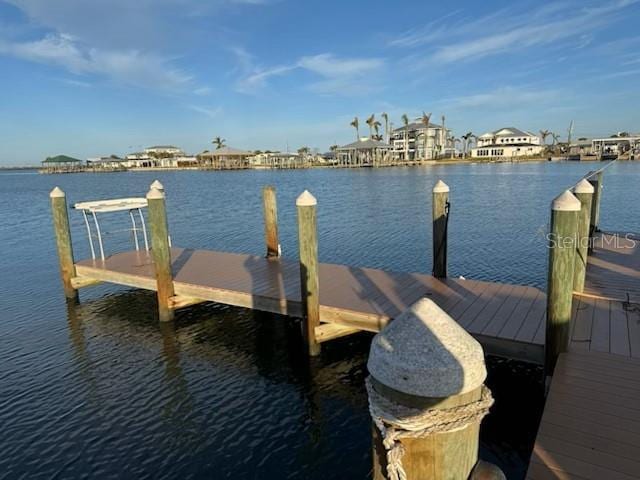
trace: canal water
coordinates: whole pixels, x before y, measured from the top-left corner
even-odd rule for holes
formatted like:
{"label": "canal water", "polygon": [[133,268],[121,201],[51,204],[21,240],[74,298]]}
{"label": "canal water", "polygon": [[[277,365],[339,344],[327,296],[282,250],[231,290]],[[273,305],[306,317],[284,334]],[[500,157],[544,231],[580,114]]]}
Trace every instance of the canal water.
{"label": "canal water", "polygon": [[[439,177],[451,186],[450,271],[452,275],[545,287],[546,239],[549,201],[596,165],[575,163],[538,163],[446,166],[396,169],[205,172],[163,172],[61,175],[39,175],[27,172],[0,172],[0,284],[3,300],[0,329],[0,478],[269,478],[348,479],[368,478],[371,468],[370,427],[364,383],[370,334],[363,333],[328,343],[320,357],[309,362],[302,348],[296,320],[208,303],[179,311],[175,324],[160,326],[155,317],[155,299],[152,293],[104,285],[83,290],[79,307],[67,308],[60,288],[47,193],[57,184],[67,192],[69,202],[143,195],[156,177],[165,185],[173,245],[260,254],[264,251],[260,188],[267,183],[277,186],[283,255],[297,257],[295,197],[307,187],[318,199],[319,249],[320,261],[430,273],[430,188]],[[510,478],[523,478],[542,406],[541,370],[524,364],[489,358],[489,380],[497,403],[483,424],[481,457],[500,465]],[[606,170],[601,225],[608,230],[640,231],[640,165],[622,162]],[[131,248],[126,215],[104,217],[106,253]],[[80,213],[70,210],[77,259],[90,255]]]}

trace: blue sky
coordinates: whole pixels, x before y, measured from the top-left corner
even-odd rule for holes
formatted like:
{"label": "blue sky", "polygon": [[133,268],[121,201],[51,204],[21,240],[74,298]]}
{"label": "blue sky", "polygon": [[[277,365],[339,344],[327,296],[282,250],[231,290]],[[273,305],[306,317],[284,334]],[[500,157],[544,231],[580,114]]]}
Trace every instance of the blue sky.
{"label": "blue sky", "polygon": [[551,129],[565,137],[570,120],[575,120],[575,136],[596,136],[623,130],[640,131],[640,32],[640,4],[637,0],[527,2],[456,1],[438,2],[243,0],[0,0],[0,164],[35,164],[48,155],[64,153],[83,158],[114,153],[123,154],[153,144],[175,144],[193,153],[209,148],[212,137],[222,135],[230,146],[249,149],[295,149],[303,145],[326,150],[330,144],[353,141],[355,134],[348,122],[357,114],[363,123],[368,114],[387,112],[397,126],[403,113],[416,117],[424,110],[438,120],[443,113],[455,134],[480,133],[508,125],[530,130]]}

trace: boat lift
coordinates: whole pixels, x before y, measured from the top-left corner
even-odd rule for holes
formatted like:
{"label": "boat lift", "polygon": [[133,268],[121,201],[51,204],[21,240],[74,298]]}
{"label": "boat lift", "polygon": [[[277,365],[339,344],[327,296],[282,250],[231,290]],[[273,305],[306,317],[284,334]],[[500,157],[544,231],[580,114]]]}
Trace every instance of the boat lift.
{"label": "boat lift", "polygon": [[[105,258],[101,229],[98,220],[97,214],[113,212],[128,211],[132,222],[132,228],[124,231],[131,231],[133,235],[133,239],[136,251],[140,249],[138,234],[141,230],[144,243],[145,250],[149,252],[149,247],[145,221],[142,209],[147,208],[148,204],[146,198],[123,198],[121,199],[113,199],[83,202],[75,203],[74,208],[82,212],[87,232],[92,258],[95,260],[96,256],[91,225],[88,216],[92,216],[96,232],[95,237],[97,238],[100,252],[100,257],[104,262]],[[137,227],[135,211],[139,217],[141,228]]]}

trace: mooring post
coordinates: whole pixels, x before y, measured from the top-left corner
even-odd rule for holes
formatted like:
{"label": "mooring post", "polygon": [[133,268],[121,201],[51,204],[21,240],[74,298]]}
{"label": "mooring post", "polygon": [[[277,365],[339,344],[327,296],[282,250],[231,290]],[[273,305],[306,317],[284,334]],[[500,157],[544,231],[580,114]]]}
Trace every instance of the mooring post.
{"label": "mooring post", "polygon": [[432,191],[432,212],[433,234],[433,276],[444,279],[447,275],[447,256],[448,240],[447,236],[448,226],[449,200],[449,187],[442,180],[438,180]]}
{"label": "mooring post", "polygon": [[601,171],[596,174],[595,178],[593,177],[589,178],[589,182],[594,188],[594,192],[592,197],[592,201],[590,223],[590,236],[593,237],[595,233],[599,231],[600,202],[601,196],[602,185],[603,177],[603,172]]}
{"label": "mooring post", "polygon": [[160,191],[164,193],[164,187],[162,183],[158,180],[157,179],[150,185],[150,189],[155,189]]}
{"label": "mooring post", "polygon": [[578,213],[581,208],[581,202],[568,190],[553,200],[551,207],[551,221],[549,239],[549,258],[547,292],[547,309],[545,359],[545,368],[547,376],[552,375],[559,353],[567,351],[571,317],[578,221]]}
{"label": "mooring post", "polygon": [[301,297],[303,313],[303,333],[308,349],[309,355],[316,356],[320,354],[320,344],[316,341],[315,328],[320,325],[319,306],[319,289],[317,224],[316,209],[317,201],[311,193],[306,190],[296,200],[298,219]]}
{"label": "mooring post", "polygon": [[590,224],[592,200],[594,190],[593,185],[583,178],[573,189],[574,196],[580,201],[581,205],[580,211],[578,215],[577,238],[573,288],[575,292],[583,292],[586,275],[586,271],[588,255],[588,250],[590,242]]}
{"label": "mooring post", "polygon": [[59,260],[59,264],[65,297],[72,300],[78,300],[78,291],[72,285],[72,280],[76,275],[69,221],[65,194],[59,187],[55,187],[50,193],[50,197],[57,249]]}
{"label": "mooring post", "polygon": [[491,392],[483,385],[486,377],[485,359],[482,346],[432,300],[424,298],[413,305],[385,327],[372,341],[368,363],[369,377],[366,382],[371,416],[373,420],[374,450],[373,480],[422,479],[455,479],[466,480],[470,478],[503,479],[504,475],[496,468],[478,461],[480,423],[493,403]]}
{"label": "mooring post", "polygon": [[172,270],[171,263],[171,254],[168,236],[168,227],[165,202],[165,195],[163,191],[151,187],[146,196],[148,203],[148,211],[151,234],[152,252],[157,284],[157,293],[159,317],[159,321],[169,321],[173,319],[174,315],[173,309],[170,308],[170,298],[174,296],[174,291]]}
{"label": "mooring post", "polygon": [[276,192],[275,187],[271,186],[265,186],[263,189],[263,207],[264,219],[265,239],[267,251],[266,257],[276,257],[280,256],[280,247],[278,233],[277,211]]}

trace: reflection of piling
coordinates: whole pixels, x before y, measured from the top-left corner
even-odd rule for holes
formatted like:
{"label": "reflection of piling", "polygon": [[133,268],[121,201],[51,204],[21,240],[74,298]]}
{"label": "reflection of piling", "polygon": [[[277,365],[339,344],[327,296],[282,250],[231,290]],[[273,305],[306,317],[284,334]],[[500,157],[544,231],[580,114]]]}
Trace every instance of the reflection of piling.
{"label": "reflection of piling", "polygon": [[[371,376],[367,379],[370,409],[374,424],[374,479],[468,479],[478,464],[478,455],[480,422],[487,413],[493,402],[490,391],[483,385],[486,375],[484,355],[481,345],[430,299],[422,299],[398,317],[377,335],[372,342],[368,365]],[[504,478],[500,472],[486,478]]]}
{"label": "reflection of piling", "polygon": [[69,299],[78,300],[78,291],[72,286],[72,279],[76,276],[69,221],[65,194],[59,187],[55,187],[50,193],[50,197],[59,263],[60,270],[65,296]]}
{"label": "reflection of piling", "polygon": [[271,186],[265,186],[263,189],[263,206],[264,220],[265,238],[267,250],[266,257],[278,257],[280,254],[280,247],[278,235],[277,209],[276,194],[275,187]]}
{"label": "reflection of piling", "polygon": [[299,249],[300,265],[300,281],[303,318],[303,329],[304,337],[307,343],[309,353],[312,357],[320,354],[320,344],[316,341],[315,328],[320,325],[319,310],[319,286],[317,228],[316,208],[317,202],[311,193],[305,190],[296,200],[298,216]]}
{"label": "reflection of piling", "polygon": [[441,180],[438,181],[433,188],[432,195],[432,211],[433,233],[433,276],[444,279],[447,275],[447,231],[449,204],[449,187]]}
{"label": "reflection of piling", "polygon": [[545,368],[548,376],[552,374],[558,355],[563,352],[567,351],[568,345],[572,305],[578,220],[578,214],[581,209],[581,202],[568,190],[553,200],[551,207],[551,220],[549,246],[549,258],[547,292],[547,311],[545,357]]}
{"label": "reflection of piling", "polygon": [[174,315],[173,311],[170,307],[170,300],[174,295],[173,279],[171,265],[171,253],[169,244],[167,220],[165,202],[165,196],[163,191],[151,188],[147,195],[149,220],[152,240],[152,250],[157,286],[158,309],[160,321],[169,321],[173,319]]}
{"label": "reflection of piling", "polygon": [[583,292],[586,275],[586,271],[588,252],[591,211],[594,188],[587,180],[583,179],[574,187],[573,192],[575,196],[581,203],[581,208],[578,215],[577,236],[573,290],[577,292]]}

